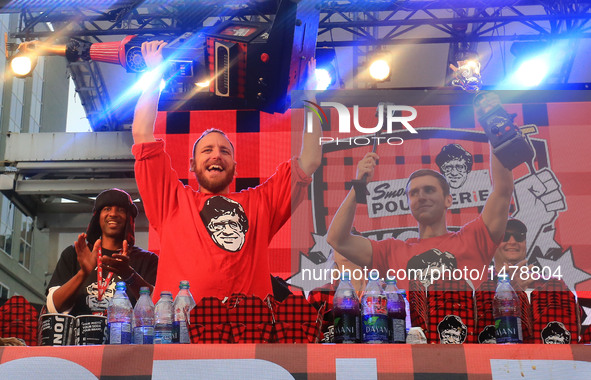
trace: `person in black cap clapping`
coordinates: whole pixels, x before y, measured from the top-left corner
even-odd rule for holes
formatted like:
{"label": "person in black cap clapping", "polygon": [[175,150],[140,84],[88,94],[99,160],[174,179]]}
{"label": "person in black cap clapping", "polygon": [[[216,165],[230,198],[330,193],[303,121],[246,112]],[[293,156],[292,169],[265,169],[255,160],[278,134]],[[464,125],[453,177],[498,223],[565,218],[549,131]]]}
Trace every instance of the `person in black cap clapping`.
{"label": "person in black cap clapping", "polygon": [[[139,296],[139,288],[146,285],[152,290],[156,279],[158,256],[135,246],[135,230],[134,221],[138,211],[129,194],[119,189],[110,189],[102,192],[96,198],[93,210],[93,215],[85,233],[79,235],[74,245],[67,247],[62,253],[47,289],[47,308],[49,312],[75,315],[90,314],[105,314],[110,299],[113,295],[116,282],[124,280],[127,284],[127,293],[133,305]],[[100,259],[102,276],[99,282],[98,268],[97,264]]]}

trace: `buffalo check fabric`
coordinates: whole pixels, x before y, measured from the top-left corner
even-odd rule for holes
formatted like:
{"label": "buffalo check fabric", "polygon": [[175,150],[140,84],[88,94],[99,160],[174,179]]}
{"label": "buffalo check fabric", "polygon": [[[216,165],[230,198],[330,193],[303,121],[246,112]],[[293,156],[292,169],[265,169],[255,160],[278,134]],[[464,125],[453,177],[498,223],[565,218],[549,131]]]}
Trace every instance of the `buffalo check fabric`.
{"label": "buffalo check fabric", "polygon": [[192,343],[268,343],[272,342],[311,343],[317,342],[319,339],[324,310],[324,304],[318,310],[313,306],[301,295],[290,295],[281,303],[275,301],[271,296],[263,301],[259,297],[234,294],[223,302],[217,298],[211,297],[203,298],[191,312],[189,329]]}
{"label": "buffalo check fabric", "polygon": [[533,326],[532,308],[527,294],[525,291],[516,291],[520,299],[521,317],[522,324],[523,342],[526,343],[534,343]]}
{"label": "buffalo check fabric", "polygon": [[228,310],[225,304],[217,298],[213,297],[207,297],[201,299],[199,303],[193,309],[190,314],[190,324],[189,329],[192,343],[221,343],[228,342],[222,340],[222,334],[223,328],[218,327],[224,324],[229,323]]}
{"label": "buffalo check fabric", "polygon": [[578,307],[574,296],[563,281],[556,279],[551,279],[534,290],[531,295],[532,312],[533,320],[533,333],[535,338],[534,343],[578,343]]}
{"label": "buffalo check fabric", "polygon": [[476,337],[478,342],[478,335],[484,332],[484,331],[487,326],[494,326],[493,307],[493,301],[496,288],[496,282],[489,280],[484,282],[483,282],[475,292],[476,312]]}
{"label": "buffalo check fabric", "polygon": [[24,340],[27,345],[32,346],[37,345],[38,320],[39,316],[37,311],[29,303],[23,296],[12,296],[0,309],[0,337],[15,337]]}
{"label": "buffalo check fabric", "polygon": [[322,307],[318,310],[309,303],[304,297],[297,295],[290,295],[282,303],[276,303],[274,315],[278,342],[283,343],[313,343],[319,341],[322,321],[322,317],[324,308]]}
{"label": "buffalo check fabric", "polygon": [[329,332],[334,324],[333,310],[334,300],[334,296],[336,289],[338,286],[338,281],[332,284],[327,284],[321,287],[316,288],[311,291],[308,296],[308,302],[318,310],[320,310],[323,306],[324,310],[323,319],[321,329],[322,336],[320,338],[323,343],[332,343],[332,336]]}
{"label": "buffalo check fabric", "polygon": [[591,344],[591,327],[588,327],[582,332],[579,343],[582,344]]}
{"label": "buffalo check fabric", "polygon": [[417,280],[409,280],[409,301],[411,316],[411,323],[413,327],[421,327],[426,333],[427,329],[428,314],[427,299],[426,289],[423,284]]}
{"label": "buffalo check fabric", "polygon": [[465,281],[445,280],[439,280],[430,285],[427,292],[429,312],[429,320],[427,334],[428,342],[433,343],[450,343],[441,337],[446,330],[454,330],[460,333],[459,338],[454,342],[459,343],[473,343],[476,341],[475,336],[475,321],[473,292],[470,286]]}
{"label": "buffalo check fabric", "polygon": [[218,332],[220,341],[222,343],[239,343],[240,339],[246,328],[245,324],[239,323],[224,323],[226,324],[215,325],[214,328]]}
{"label": "buffalo check fabric", "polygon": [[234,306],[229,309],[228,314],[229,320],[234,323],[241,323],[244,327],[243,333],[240,336],[240,342],[245,343],[262,343],[269,342],[269,336],[262,333],[269,330],[263,325],[272,325],[273,318],[272,313],[267,304],[259,298],[254,296],[242,296],[230,297],[235,301],[229,306]]}

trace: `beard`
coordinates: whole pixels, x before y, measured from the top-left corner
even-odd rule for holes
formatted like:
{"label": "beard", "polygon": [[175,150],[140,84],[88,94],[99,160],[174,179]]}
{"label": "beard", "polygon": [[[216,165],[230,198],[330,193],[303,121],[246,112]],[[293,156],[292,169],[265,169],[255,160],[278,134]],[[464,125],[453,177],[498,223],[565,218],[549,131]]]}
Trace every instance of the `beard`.
{"label": "beard", "polygon": [[232,181],[234,176],[235,170],[235,165],[232,165],[232,167],[225,170],[224,172],[224,176],[214,179],[213,180],[207,177],[206,169],[202,170],[196,171],[196,176],[200,187],[212,193],[216,194],[220,193],[228,187]]}

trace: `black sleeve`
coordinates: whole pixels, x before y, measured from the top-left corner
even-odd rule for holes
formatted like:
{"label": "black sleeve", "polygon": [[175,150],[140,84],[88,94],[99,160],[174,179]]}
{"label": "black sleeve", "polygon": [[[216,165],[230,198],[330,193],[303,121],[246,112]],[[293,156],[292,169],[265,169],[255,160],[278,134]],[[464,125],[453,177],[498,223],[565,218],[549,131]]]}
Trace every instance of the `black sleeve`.
{"label": "black sleeve", "polygon": [[46,291],[46,295],[49,288],[63,285],[75,275],[79,269],[77,257],[74,246],[68,246],[62,253],[59,259],[50,281],[48,285]]}
{"label": "black sleeve", "polygon": [[151,252],[143,250],[137,247],[134,247],[134,251],[130,258],[130,264],[133,268],[145,281],[154,286],[156,281],[158,262],[158,256]]}

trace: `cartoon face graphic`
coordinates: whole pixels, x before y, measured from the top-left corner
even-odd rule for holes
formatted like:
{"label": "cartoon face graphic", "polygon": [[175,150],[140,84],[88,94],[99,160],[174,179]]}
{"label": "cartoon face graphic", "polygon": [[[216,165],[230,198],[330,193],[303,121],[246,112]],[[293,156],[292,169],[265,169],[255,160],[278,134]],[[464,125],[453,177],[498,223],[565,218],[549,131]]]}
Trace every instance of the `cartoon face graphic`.
{"label": "cartoon face graphic", "polygon": [[440,337],[441,344],[460,344],[461,342],[461,331],[458,329],[449,328],[451,329],[444,330],[441,332]]}
{"label": "cartoon face graphic", "polygon": [[[437,249],[432,249],[430,250],[415,256],[410,259],[407,264],[407,269],[419,270],[421,272],[417,272],[417,278],[426,288],[431,284],[431,280],[433,277],[438,278],[442,278],[442,274],[444,269],[452,271],[457,267],[457,262],[455,256],[448,252],[442,252]],[[433,274],[433,272],[438,272],[440,273]],[[414,275],[411,279],[415,279]]]}
{"label": "cartoon face graphic", "polygon": [[248,228],[248,221],[241,205],[232,200],[222,196],[215,196],[208,199],[200,213],[201,218],[215,244],[226,251],[233,252],[239,251],[244,245]]}
{"label": "cartoon face graphic", "polygon": [[461,319],[461,318],[455,315],[448,315],[438,324],[437,328],[439,335],[441,344],[461,344],[465,341],[467,334],[467,328]]}
{"label": "cartoon face graphic", "polygon": [[94,282],[86,287],[87,294],[86,301],[88,306],[92,312],[99,311],[103,311],[107,309],[110,300],[113,296],[115,292],[116,283],[113,281],[111,281],[104,294],[100,302],[98,299],[98,289],[97,282]]}
{"label": "cartoon face graphic", "polygon": [[460,144],[449,144],[444,146],[440,152],[436,157],[436,163],[448,182],[451,188],[456,189],[462,187],[468,178],[468,173],[472,171],[473,159],[472,154],[464,149]]}
{"label": "cartoon face graphic", "polygon": [[245,236],[237,214],[224,214],[211,220],[207,227],[212,235],[212,238],[217,245],[225,248],[226,250],[234,252],[240,250],[245,241]]}
{"label": "cartoon face graphic", "polygon": [[496,344],[496,330],[494,325],[488,325],[479,333],[478,338],[478,342],[482,344]]}
{"label": "cartoon face graphic", "polygon": [[546,327],[541,331],[542,340],[544,344],[570,344],[571,334],[566,328],[563,323],[557,321],[553,321],[548,323]]}
{"label": "cartoon face graphic", "polygon": [[457,189],[461,187],[466,181],[468,173],[466,161],[463,159],[453,159],[444,163],[441,167],[442,172],[446,178],[451,188]]}

